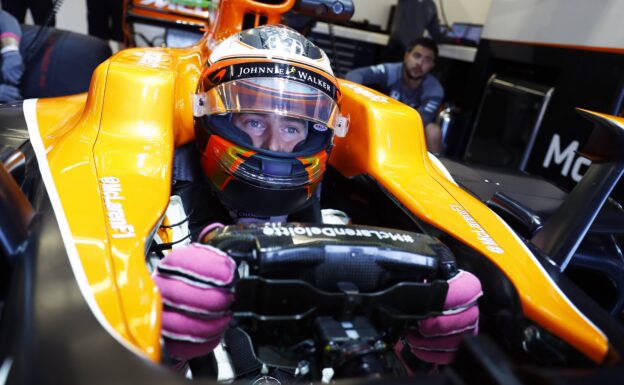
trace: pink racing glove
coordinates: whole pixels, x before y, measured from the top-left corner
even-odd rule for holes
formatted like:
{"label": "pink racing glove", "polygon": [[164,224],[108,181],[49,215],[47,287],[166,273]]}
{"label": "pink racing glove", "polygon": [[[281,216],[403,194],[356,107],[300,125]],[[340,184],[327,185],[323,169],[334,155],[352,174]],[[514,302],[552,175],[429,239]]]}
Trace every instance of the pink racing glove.
{"label": "pink racing glove", "polygon": [[[418,322],[418,327],[412,328],[406,332],[404,341],[408,344],[412,354],[422,361],[433,364],[447,364],[451,362],[462,338],[467,335],[476,335],[478,331],[479,311],[477,303],[477,299],[483,294],[481,284],[478,278],[470,272],[461,270],[448,281],[448,290],[444,305],[443,315],[427,318]],[[401,340],[395,347],[395,351],[400,358],[399,352],[403,346]]]}
{"label": "pink racing glove", "polygon": [[162,325],[162,334],[165,339],[165,347],[172,357],[185,361],[211,352],[219,342],[231,319],[229,308],[234,298],[232,284],[236,267],[235,262],[223,251],[207,245],[195,243],[174,251],[162,259],[153,278],[161,293],[163,302]]}

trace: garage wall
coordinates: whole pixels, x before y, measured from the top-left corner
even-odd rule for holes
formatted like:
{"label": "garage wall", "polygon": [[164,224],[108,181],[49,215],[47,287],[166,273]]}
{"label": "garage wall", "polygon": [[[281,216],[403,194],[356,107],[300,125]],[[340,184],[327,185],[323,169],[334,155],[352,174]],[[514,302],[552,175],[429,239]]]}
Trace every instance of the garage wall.
{"label": "garage wall", "polygon": [[[57,28],[63,29],[85,34],[87,33],[86,6],[86,0],[64,0],[64,1],[57,16]],[[107,1],[109,0],[102,0]]]}
{"label": "garage wall", "polygon": [[[440,18],[442,18],[440,2],[442,3],[449,23],[458,22],[464,22],[480,24],[484,24],[486,20],[488,11],[492,2],[497,0],[434,0],[438,8]],[[57,27],[61,29],[65,29],[81,33],[86,33],[87,29],[86,18],[86,0],[64,0],[57,19]],[[355,12],[353,19],[359,21],[367,19],[374,24],[380,25],[385,28],[388,20],[391,6],[396,4],[398,0],[354,0]],[[521,3],[528,0],[516,0]],[[577,2],[582,2],[586,0],[574,0]],[[614,3],[619,0],[613,0]],[[511,2],[507,0],[504,2]]]}
{"label": "garage wall", "polygon": [[[437,6],[440,19],[442,19],[441,4],[443,5],[449,24],[456,22],[463,22],[480,24],[484,24],[486,19],[490,4],[494,0],[434,0]],[[398,0],[354,0],[355,12],[353,19],[359,21],[367,19],[372,23],[385,27],[388,20],[391,6],[396,4]]]}
{"label": "garage wall", "polygon": [[507,41],[530,42],[598,47],[621,48],[624,41],[624,28],[622,28],[622,15],[624,15],[624,1],[615,0],[492,0],[489,14],[483,36],[487,38]]}

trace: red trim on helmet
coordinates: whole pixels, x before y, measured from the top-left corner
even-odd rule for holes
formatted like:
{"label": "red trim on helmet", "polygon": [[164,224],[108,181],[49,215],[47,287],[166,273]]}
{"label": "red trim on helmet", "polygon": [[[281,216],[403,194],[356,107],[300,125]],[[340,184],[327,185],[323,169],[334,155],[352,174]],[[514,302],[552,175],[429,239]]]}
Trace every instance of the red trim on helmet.
{"label": "red trim on helmet", "polygon": [[[245,160],[239,157],[240,158],[236,159],[234,164],[227,170],[233,174],[237,171],[240,166]],[[243,152],[239,152],[238,154],[243,156],[246,158],[248,158],[252,156],[258,152],[250,150]]]}
{"label": "red trim on helmet", "polygon": [[229,176],[224,182],[220,187],[219,185],[219,189],[222,191],[224,190],[227,185],[233,178],[232,176]]}
{"label": "red trim on helmet", "polygon": [[308,181],[312,184],[315,180],[313,170],[314,172],[314,166],[318,164],[320,168],[322,174],[324,174],[327,162],[327,153],[324,149],[322,152],[315,154],[311,156],[301,157],[296,157],[305,167],[305,169],[308,174]]}

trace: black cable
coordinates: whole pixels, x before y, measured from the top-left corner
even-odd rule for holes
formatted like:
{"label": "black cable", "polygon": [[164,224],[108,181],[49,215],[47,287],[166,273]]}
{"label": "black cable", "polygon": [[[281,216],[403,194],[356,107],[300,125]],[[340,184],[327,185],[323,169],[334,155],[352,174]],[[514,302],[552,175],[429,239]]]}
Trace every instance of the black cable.
{"label": "black cable", "polygon": [[158,39],[162,39],[164,44],[165,40],[166,42],[166,37],[163,35],[158,35],[153,37],[153,39],[149,39],[147,36],[142,33],[138,32],[134,32],[134,35],[139,37],[150,47],[157,47],[156,43]]}
{"label": "black cable", "polygon": [[161,225],[158,227],[165,229],[172,228],[180,225],[188,221],[189,221],[192,211],[188,216],[179,222],[174,224],[166,225]]}
{"label": "black cable", "polygon": [[184,241],[185,240],[191,238],[191,234],[188,234],[188,235],[178,240],[170,242],[163,243],[157,244],[159,243],[153,242],[150,246],[149,251],[152,252],[159,254],[158,252],[169,249],[174,245]]}
{"label": "black cable", "polygon": [[64,0],[55,0],[46,20],[39,28],[35,36],[28,47],[24,51],[26,56],[24,61],[27,63],[34,58],[41,46],[41,42],[43,38],[47,28],[51,23],[61,6]]}

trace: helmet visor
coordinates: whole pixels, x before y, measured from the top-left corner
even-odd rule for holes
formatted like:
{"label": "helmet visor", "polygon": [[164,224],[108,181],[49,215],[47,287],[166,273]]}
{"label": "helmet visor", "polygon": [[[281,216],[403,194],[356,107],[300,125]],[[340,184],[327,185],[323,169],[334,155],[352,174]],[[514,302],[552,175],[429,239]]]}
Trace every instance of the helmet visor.
{"label": "helmet visor", "polygon": [[205,95],[198,95],[202,100],[195,112],[196,116],[228,113],[232,112],[261,113],[277,115],[314,122],[333,129],[341,116],[336,102],[328,95],[319,89],[303,83],[283,78],[248,78],[228,82],[217,85],[209,90]]}

